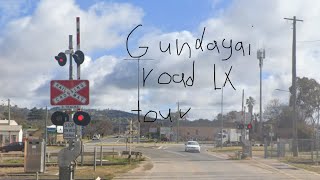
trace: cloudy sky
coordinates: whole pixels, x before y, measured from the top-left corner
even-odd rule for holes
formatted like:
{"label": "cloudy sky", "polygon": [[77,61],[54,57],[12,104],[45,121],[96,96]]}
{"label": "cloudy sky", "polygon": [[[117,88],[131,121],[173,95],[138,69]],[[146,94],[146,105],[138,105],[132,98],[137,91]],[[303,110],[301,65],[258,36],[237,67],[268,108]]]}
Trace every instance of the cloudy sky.
{"label": "cloudy sky", "polygon": [[[137,108],[138,90],[138,73],[140,78],[140,106],[144,114],[150,110],[161,111],[164,115],[169,109],[176,110],[178,101],[182,110],[192,109],[188,112],[189,119],[202,118],[211,119],[221,112],[220,104],[222,91],[214,88],[223,86],[227,75],[231,83],[227,81],[224,88],[224,112],[241,109],[242,90],[245,90],[245,98],[251,96],[257,101],[253,111],[259,112],[259,65],[256,51],[261,48],[265,48],[266,56],[263,66],[263,107],[272,99],[277,98],[283,103],[287,103],[290,93],[277,91],[274,89],[288,89],[291,84],[291,68],[292,22],[283,19],[295,16],[304,22],[297,22],[297,76],[305,76],[320,81],[319,69],[320,63],[318,59],[320,39],[319,31],[320,1],[313,0],[259,0],[255,1],[247,0],[232,1],[212,0],[159,1],[137,0],[129,1],[121,0],[117,1],[53,0],[0,0],[0,75],[0,100],[11,99],[12,104],[21,107],[41,107],[50,106],[50,80],[68,79],[68,66],[59,66],[54,56],[68,48],[68,35],[76,36],[76,16],[80,17],[81,25],[81,49],[85,54],[85,61],[81,68],[81,79],[90,80],[90,104],[88,108],[130,110]],[[145,53],[140,62],[140,72],[137,60],[125,60]],[[157,82],[168,82],[176,74],[169,84],[160,84]],[[145,72],[145,83],[143,86],[143,68]],[[183,77],[187,84],[179,83]],[[129,33],[137,26],[128,39]],[[170,50],[163,52],[170,45]],[[149,47],[145,54],[146,49],[138,47]],[[126,48],[126,42],[128,46],[129,54]],[[73,71],[74,79],[77,73]]]}

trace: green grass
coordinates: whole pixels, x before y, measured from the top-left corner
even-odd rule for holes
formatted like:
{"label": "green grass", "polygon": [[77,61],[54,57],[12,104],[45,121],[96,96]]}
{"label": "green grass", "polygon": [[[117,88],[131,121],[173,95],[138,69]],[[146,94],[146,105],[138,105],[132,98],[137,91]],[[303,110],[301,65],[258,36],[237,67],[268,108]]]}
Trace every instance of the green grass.
{"label": "green grass", "polygon": [[[128,158],[116,157],[109,156],[105,156],[104,155],[103,160],[108,160],[109,162],[120,163],[129,163],[129,159]],[[131,163],[136,163],[140,161],[144,161],[145,159],[143,156],[140,160],[135,158],[135,156],[132,156],[131,161]]]}
{"label": "green grass", "polygon": [[209,151],[216,152],[229,152],[238,151],[242,150],[242,147],[240,146],[235,146],[231,147],[227,147],[219,148],[221,147],[208,149]]}
{"label": "green grass", "polygon": [[24,163],[24,159],[7,159],[2,161],[4,162],[2,163],[7,164],[19,164]]}

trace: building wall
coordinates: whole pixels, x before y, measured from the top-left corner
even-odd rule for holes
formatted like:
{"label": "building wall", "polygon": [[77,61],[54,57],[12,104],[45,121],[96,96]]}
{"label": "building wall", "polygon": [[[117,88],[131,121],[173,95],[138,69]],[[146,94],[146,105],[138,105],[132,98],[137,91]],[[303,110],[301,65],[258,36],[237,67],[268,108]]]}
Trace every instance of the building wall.
{"label": "building wall", "polygon": [[23,133],[22,128],[19,132],[18,142],[22,142],[23,140]]}
{"label": "building wall", "polygon": [[[180,140],[185,141],[189,140],[208,141],[213,141],[214,135],[215,134],[219,131],[219,129],[214,127],[181,127],[180,125],[179,130],[179,134]],[[176,134],[177,130],[177,129],[175,126],[173,129],[173,133]]]}
{"label": "building wall", "polygon": [[20,135],[20,132],[10,132],[6,131],[8,132],[1,131],[0,134],[0,144],[1,146],[6,145],[12,142],[20,142],[19,140],[21,139],[22,141],[22,135]]}

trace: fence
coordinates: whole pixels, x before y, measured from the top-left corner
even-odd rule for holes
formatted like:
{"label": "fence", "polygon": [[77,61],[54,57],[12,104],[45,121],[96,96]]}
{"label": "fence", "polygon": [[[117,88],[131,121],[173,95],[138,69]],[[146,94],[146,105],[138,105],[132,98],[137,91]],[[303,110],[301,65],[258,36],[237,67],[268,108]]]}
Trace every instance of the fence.
{"label": "fence", "polygon": [[[121,163],[111,160],[113,159],[124,158],[128,158],[129,154],[129,151],[115,151],[113,147],[111,151],[110,152],[110,148],[105,148],[102,146],[97,146],[95,152],[94,149],[85,151],[76,160],[78,165],[84,165],[88,166],[94,165],[95,162],[98,162],[99,165],[109,165],[124,164],[122,161]],[[0,153],[0,166],[11,166],[11,164],[14,168],[16,166],[18,167],[23,166],[24,158],[24,154],[20,152],[13,152],[9,153]],[[47,156],[46,161],[47,165],[57,165],[58,159],[58,152],[47,152],[46,155]],[[131,153],[133,159],[141,160],[142,158],[142,153],[133,151]]]}
{"label": "fence", "polygon": [[[312,162],[319,162],[320,160],[320,146],[319,148],[320,141],[317,139],[299,139],[297,140],[298,148],[298,153],[299,161]],[[289,158],[293,157],[293,153],[292,148],[293,140],[291,139],[280,139],[277,141],[271,141],[269,140],[267,144],[268,144],[267,153],[267,157],[271,158],[275,157],[282,158]]]}

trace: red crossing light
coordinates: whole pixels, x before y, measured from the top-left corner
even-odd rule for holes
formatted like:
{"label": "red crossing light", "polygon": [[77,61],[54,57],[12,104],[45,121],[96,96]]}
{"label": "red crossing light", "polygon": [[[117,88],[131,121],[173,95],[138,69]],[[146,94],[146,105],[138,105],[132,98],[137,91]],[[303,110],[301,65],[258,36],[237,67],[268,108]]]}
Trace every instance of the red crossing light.
{"label": "red crossing light", "polygon": [[79,121],[81,121],[85,118],[84,117],[83,115],[79,115],[78,118]]}
{"label": "red crossing light", "polygon": [[90,115],[88,113],[81,111],[77,111],[79,112],[76,112],[73,116],[74,123],[77,125],[83,126],[87,126],[90,123],[91,119]]}
{"label": "red crossing light", "polygon": [[67,60],[66,54],[62,52],[61,52],[56,56],[55,57],[55,58],[58,62],[60,66],[64,66],[66,64]]}

